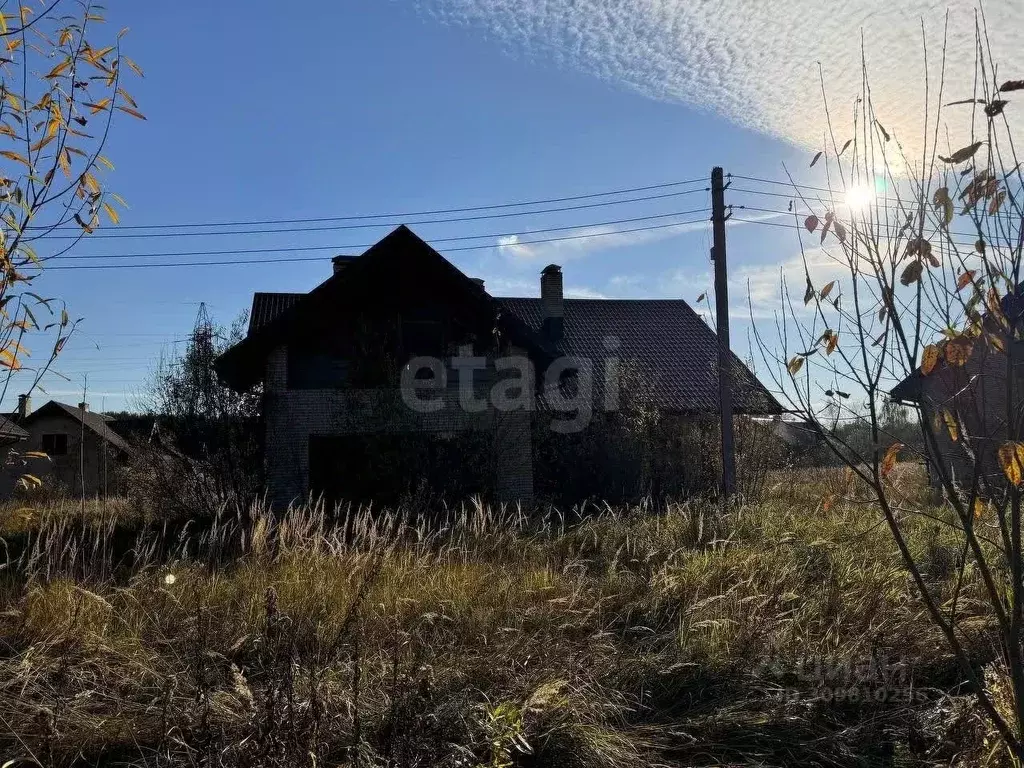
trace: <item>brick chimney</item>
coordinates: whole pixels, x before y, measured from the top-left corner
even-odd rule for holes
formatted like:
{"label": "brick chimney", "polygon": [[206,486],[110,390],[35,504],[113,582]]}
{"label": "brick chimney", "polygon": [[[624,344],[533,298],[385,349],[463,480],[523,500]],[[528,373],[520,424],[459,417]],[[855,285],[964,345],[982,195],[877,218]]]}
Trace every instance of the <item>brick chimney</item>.
{"label": "brick chimney", "polygon": [[485,287],[485,282],[483,278],[477,278],[473,277],[475,278],[470,278],[474,283],[482,289],[486,288]]}
{"label": "brick chimney", "polygon": [[89,408],[89,404],[86,402],[81,402],[77,405],[79,409],[84,412],[88,412]]}
{"label": "brick chimney", "polygon": [[336,275],[343,271],[357,256],[347,255],[340,255],[332,258],[333,275]]}
{"label": "brick chimney", "polygon": [[27,394],[22,394],[18,396],[17,417],[19,421],[25,419],[31,412],[31,397]]}
{"label": "brick chimney", "polygon": [[563,282],[561,269],[560,265],[550,264],[541,271],[541,291],[543,326],[543,332],[547,339],[556,344],[561,341],[563,330],[564,307],[563,300]]}

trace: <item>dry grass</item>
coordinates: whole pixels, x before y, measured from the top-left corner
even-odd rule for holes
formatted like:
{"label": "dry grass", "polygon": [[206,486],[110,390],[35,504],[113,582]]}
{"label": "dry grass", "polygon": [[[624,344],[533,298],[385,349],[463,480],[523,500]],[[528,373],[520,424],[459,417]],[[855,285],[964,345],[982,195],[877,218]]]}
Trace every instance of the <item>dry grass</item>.
{"label": "dry grass", "polygon": [[[294,509],[276,519],[259,507],[204,522],[152,525],[120,506],[88,511],[56,504],[26,520],[4,513],[8,563],[0,573],[0,758],[33,758],[45,765],[338,765],[423,766],[888,765],[927,753],[946,759],[940,733],[951,718],[928,717],[957,678],[870,506],[854,498],[821,509],[825,486],[842,481],[824,473],[779,478],[769,499],[725,514],[697,501],[655,516],[643,508],[590,510],[588,516],[530,518],[516,510],[469,506],[431,522],[410,522],[397,513],[360,511],[328,516],[319,508]],[[907,523],[935,590],[951,594],[956,550],[931,523]],[[968,579],[965,609],[983,637],[986,620]],[[979,661],[992,650],[980,640]]]}

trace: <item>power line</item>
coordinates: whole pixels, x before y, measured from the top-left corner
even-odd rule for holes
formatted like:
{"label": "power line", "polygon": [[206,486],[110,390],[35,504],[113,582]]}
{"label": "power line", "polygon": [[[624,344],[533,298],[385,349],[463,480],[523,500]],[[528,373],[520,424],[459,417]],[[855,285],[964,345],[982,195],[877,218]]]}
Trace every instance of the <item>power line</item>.
{"label": "power line", "polygon": [[[793,216],[794,212],[790,212],[744,205],[734,205],[733,208],[757,212],[772,213],[784,216]],[[879,222],[874,225],[875,226],[887,229],[895,229],[900,225],[894,224],[883,224]],[[970,233],[949,231],[948,234],[963,237],[977,237]],[[969,245],[973,246],[974,242],[973,240],[969,242],[953,241],[959,245]],[[802,225],[796,223],[792,223],[786,226],[793,228],[802,229]]]}
{"label": "power line", "polygon": [[[366,221],[371,219],[400,218],[472,212],[539,205],[544,205],[656,190],[708,182],[705,178],[694,179],[571,196],[475,206],[401,212],[344,216],[285,219],[272,219],[222,222],[139,225],[119,225],[119,230],[156,229],[177,229],[211,227],[259,226],[268,225],[318,223],[341,221]],[[652,196],[628,200],[600,203],[596,205],[609,205],[655,199],[662,196]],[[664,197],[694,192],[707,191],[709,187],[701,189],[669,194]],[[527,215],[531,213],[543,213],[549,211],[526,211],[508,215]],[[44,226],[33,226],[28,229],[48,230],[53,228]],[[363,226],[388,226],[387,221]],[[63,226],[56,229],[79,229],[73,226]],[[160,235],[132,235],[135,237]]]}
{"label": "power line", "polygon": [[[330,246],[304,246],[281,248],[249,248],[206,251],[188,251],[101,255],[97,254],[82,255],[76,254],[54,257],[62,261],[66,259],[110,259],[197,256],[237,255],[244,254],[316,251],[361,251],[371,247],[376,243]],[[661,214],[589,223],[583,223],[538,229],[437,238],[430,238],[431,243],[503,238],[581,229],[591,227],[611,226],[707,212],[711,209],[706,207],[687,211],[678,211]]]}
{"label": "power line", "polygon": [[[274,263],[291,263],[320,261],[320,257],[288,257],[282,258],[238,260],[160,263],[154,264],[85,264],[47,266],[46,271],[61,270],[92,269],[127,269],[173,267],[253,265],[260,265]],[[524,247],[555,242],[571,241],[666,229],[692,224],[705,223],[706,219],[696,219],[664,224],[598,233],[551,238],[498,245],[466,246],[444,249],[449,253],[454,252],[484,250],[501,247]],[[255,253],[259,250],[242,251],[242,253]],[[303,248],[298,250],[315,250],[312,248]],[[276,252],[286,249],[269,249]],[[314,248],[320,250],[324,248]]]}

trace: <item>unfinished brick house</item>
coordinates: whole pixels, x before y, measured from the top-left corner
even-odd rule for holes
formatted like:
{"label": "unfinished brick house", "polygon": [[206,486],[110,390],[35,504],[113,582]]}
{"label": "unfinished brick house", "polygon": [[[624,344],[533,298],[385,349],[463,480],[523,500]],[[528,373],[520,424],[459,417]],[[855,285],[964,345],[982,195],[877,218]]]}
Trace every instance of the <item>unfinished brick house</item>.
{"label": "unfinished brick house", "polygon": [[[925,461],[931,486],[942,486],[942,475],[963,487],[970,487],[976,472],[982,487],[989,482],[1002,483],[1003,475],[997,461],[997,448],[1013,434],[1019,435],[1024,419],[1024,408],[1021,404],[1021,386],[1024,381],[1024,343],[1010,338],[995,324],[990,324],[992,333],[1002,338],[1004,347],[1012,353],[1012,360],[1004,352],[982,339],[966,342],[940,342],[941,360],[926,377],[919,367],[891,390],[890,397],[897,402],[917,408],[919,417],[933,426],[935,446],[926,445]],[[968,344],[958,354],[966,357],[962,364],[952,365],[947,360],[947,348],[952,343]],[[1007,409],[1007,371],[1012,371],[1011,388],[1016,394],[1017,406]],[[947,423],[947,416],[952,418],[955,427],[951,430]],[[1004,299],[1004,313],[1008,304]]]}
{"label": "unfinished brick house", "polygon": [[[239,391],[263,385],[267,492],[273,504],[284,505],[313,493],[333,499],[378,499],[418,481],[439,480],[463,493],[488,491],[501,500],[528,500],[534,493],[533,433],[540,414],[557,430],[585,416],[617,407],[618,366],[622,361],[644,374],[657,407],[677,414],[717,412],[716,336],[692,309],[682,300],[604,300],[563,298],[561,268],[551,264],[541,273],[539,298],[491,297],[480,280],[469,278],[403,225],[358,257],[335,257],[332,276],[308,293],[255,293],[246,338],[217,359],[217,371],[227,385]],[[778,414],[780,406],[740,361],[735,358],[737,413]],[[422,360],[440,360],[433,369]]]}

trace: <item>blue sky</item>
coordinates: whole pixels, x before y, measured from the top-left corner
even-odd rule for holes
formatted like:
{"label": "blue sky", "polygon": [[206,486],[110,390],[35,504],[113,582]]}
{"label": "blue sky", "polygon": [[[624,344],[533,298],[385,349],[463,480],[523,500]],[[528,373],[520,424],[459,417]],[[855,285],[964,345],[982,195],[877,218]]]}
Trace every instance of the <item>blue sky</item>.
{"label": "blue sky", "polygon": [[[748,116],[729,94],[745,94],[763,58],[678,80],[672,57],[645,74],[615,52],[569,57],[564,44],[539,26],[516,31],[490,3],[471,0],[412,3],[376,0],[312,0],[292,10],[263,0],[161,3],[109,1],[110,31],[129,26],[124,48],[145,70],[146,78],[129,85],[148,121],[117,120],[107,151],[117,167],[108,182],[131,206],[121,219],[127,225],[342,216],[469,206],[573,195],[707,177],[713,165],[753,177],[782,178],[782,163],[807,168],[807,134],[792,131],[754,103]],[[280,256],[319,256],[319,261],[259,264],[260,256],[123,259],[126,264],[242,258],[254,261],[244,266],[86,270],[60,268],[99,261],[63,260],[37,279],[37,291],[67,300],[72,316],[85,318],[58,365],[69,381],[50,375],[44,383],[53,397],[74,403],[88,373],[89,401],[108,410],[131,407],[158,358],[190,331],[199,302],[206,302],[215,320],[226,325],[249,305],[253,291],[307,291],[329,275],[329,257],[376,241],[389,227],[375,229],[216,236],[120,237],[133,231],[107,227],[78,246],[75,256],[331,246],[337,249]],[[574,295],[695,298],[707,288],[709,233],[700,226],[532,247],[499,249],[496,236],[474,241],[482,250],[444,253],[471,276],[484,277],[492,294],[537,294],[540,268],[552,261],[563,264],[567,290]],[[705,208],[709,197],[703,193],[560,213],[414,227],[426,240],[569,226],[582,228],[602,222]],[[734,349],[746,352],[742,287],[751,275],[760,291],[774,279],[776,266],[794,257],[797,247],[792,231],[751,224],[730,229],[729,258],[736,275]],[[703,218],[704,212],[666,221]],[[17,384],[3,405],[10,408]]]}

